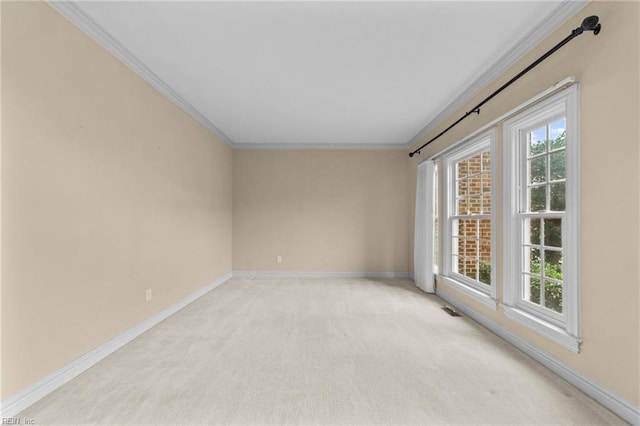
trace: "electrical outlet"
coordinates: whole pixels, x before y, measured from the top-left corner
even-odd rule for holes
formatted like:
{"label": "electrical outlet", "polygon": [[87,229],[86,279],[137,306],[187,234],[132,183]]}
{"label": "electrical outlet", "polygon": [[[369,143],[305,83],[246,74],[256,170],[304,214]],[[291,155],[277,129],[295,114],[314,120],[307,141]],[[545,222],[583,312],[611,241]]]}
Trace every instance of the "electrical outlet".
{"label": "electrical outlet", "polygon": [[277,256],[276,258],[276,262],[278,263],[282,263],[282,256]]}
{"label": "electrical outlet", "polygon": [[146,288],[145,296],[146,302],[147,302],[151,301],[152,297],[152,290],[153,289],[149,288],[147,290]]}

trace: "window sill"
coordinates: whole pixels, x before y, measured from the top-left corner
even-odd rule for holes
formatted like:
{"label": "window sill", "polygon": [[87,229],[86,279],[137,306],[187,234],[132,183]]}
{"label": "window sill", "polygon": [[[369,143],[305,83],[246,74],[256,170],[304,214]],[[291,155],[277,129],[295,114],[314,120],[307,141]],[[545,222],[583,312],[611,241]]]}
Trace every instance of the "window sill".
{"label": "window sill", "polygon": [[529,328],[572,351],[576,353],[580,353],[581,340],[567,333],[567,331],[556,325],[550,323],[542,319],[523,310],[505,305],[504,308],[505,315],[509,318]]}
{"label": "window sill", "polygon": [[456,280],[446,276],[440,276],[439,278],[445,283],[451,286],[477,301],[490,308],[493,310],[497,310],[498,304],[496,300],[492,298],[489,294],[482,292],[471,287]]}

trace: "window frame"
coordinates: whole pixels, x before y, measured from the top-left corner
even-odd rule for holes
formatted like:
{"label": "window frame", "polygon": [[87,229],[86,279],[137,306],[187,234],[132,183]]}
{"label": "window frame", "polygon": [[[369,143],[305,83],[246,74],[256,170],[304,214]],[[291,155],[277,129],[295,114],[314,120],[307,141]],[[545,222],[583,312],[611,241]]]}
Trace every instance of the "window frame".
{"label": "window frame", "polygon": [[[485,305],[495,310],[497,309],[496,260],[497,256],[496,237],[496,189],[497,185],[496,172],[497,168],[496,155],[496,129],[492,128],[464,142],[461,147],[442,156],[439,170],[442,176],[443,184],[443,189],[440,199],[444,213],[440,216],[440,225],[443,229],[440,256],[440,262],[442,266],[440,277],[443,281]],[[491,283],[487,286],[454,271],[452,266],[453,248],[452,241],[454,232],[453,227],[453,222],[459,215],[455,215],[456,201],[456,183],[455,164],[459,161],[486,150],[490,151],[491,171],[491,188],[489,193],[491,197],[491,214],[474,215],[479,219],[489,219],[491,223]]]}
{"label": "window frame", "polygon": [[[576,352],[580,349],[579,313],[579,157],[578,88],[577,83],[519,113],[504,123],[503,128],[504,151],[503,160],[504,246],[503,256],[504,264],[504,295],[503,299],[505,315]],[[524,300],[522,279],[525,263],[522,253],[525,242],[524,219],[535,218],[562,218],[563,298],[563,314],[557,313]],[[527,193],[527,156],[526,145],[528,132],[553,121],[561,117],[566,119],[565,153],[566,157],[565,184],[565,212],[535,212],[521,211],[521,206],[526,205]],[[540,283],[542,293],[545,282]],[[544,247],[544,241],[540,241],[540,246]]]}

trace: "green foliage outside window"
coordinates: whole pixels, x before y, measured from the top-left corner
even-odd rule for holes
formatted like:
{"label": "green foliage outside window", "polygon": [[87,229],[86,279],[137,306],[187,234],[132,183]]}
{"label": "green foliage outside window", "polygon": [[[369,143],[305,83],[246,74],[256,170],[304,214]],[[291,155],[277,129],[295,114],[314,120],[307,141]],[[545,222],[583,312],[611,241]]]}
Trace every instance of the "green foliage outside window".
{"label": "green foliage outside window", "polygon": [[491,283],[491,266],[486,264],[481,263],[479,267],[479,281],[488,285],[492,284]]}
{"label": "green foliage outside window", "polygon": [[[562,150],[545,156],[533,158],[530,162],[530,183],[541,183],[546,182],[546,174],[547,161],[550,161],[550,178],[552,181],[566,178],[566,152]],[[549,208],[553,211],[564,211],[566,206],[565,195],[565,184],[562,182],[550,184],[550,197]],[[531,211],[536,211],[545,210],[547,205],[546,200],[547,193],[544,186],[531,188],[530,197],[530,207]],[[549,142],[549,150],[551,151],[565,147],[566,141],[566,131],[563,131],[553,140]],[[546,149],[546,143],[536,143],[531,145],[530,150],[530,155],[535,155],[544,153]]]}
{"label": "green foliage outside window", "polygon": [[[562,285],[553,282],[545,281],[545,306],[550,309],[562,313]],[[563,275],[562,268],[562,264],[545,263],[545,276],[551,278],[562,280]],[[540,303],[540,279],[531,279],[530,286],[530,300],[535,303]],[[537,264],[532,261],[530,266],[532,271],[539,271],[540,269],[539,259]]]}
{"label": "green foliage outside window", "polygon": [[[562,150],[545,156],[533,158],[530,162],[530,180],[533,184],[546,182],[547,176],[547,161],[550,161],[549,168],[549,177],[551,181],[566,178],[566,152]],[[531,219],[530,224],[530,236],[532,244],[554,247],[562,247],[561,219],[544,220],[544,236],[541,236],[541,219]],[[545,250],[544,276],[561,281],[563,280],[562,259],[562,251],[553,251]],[[544,287],[545,307],[558,312],[562,312],[562,285],[544,280]],[[553,211],[565,211],[565,183],[561,183],[549,184],[549,208]],[[547,205],[546,200],[547,192],[544,186],[531,189],[530,204],[532,211],[545,210]],[[534,303],[540,303],[541,278],[531,278],[530,285],[530,300]],[[532,250],[529,267],[532,273],[541,273],[540,250]],[[566,142],[566,132],[564,131],[553,140],[549,142],[549,151],[565,148]],[[543,140],[530,145],[530,156],[546,153],[546,144]]]}

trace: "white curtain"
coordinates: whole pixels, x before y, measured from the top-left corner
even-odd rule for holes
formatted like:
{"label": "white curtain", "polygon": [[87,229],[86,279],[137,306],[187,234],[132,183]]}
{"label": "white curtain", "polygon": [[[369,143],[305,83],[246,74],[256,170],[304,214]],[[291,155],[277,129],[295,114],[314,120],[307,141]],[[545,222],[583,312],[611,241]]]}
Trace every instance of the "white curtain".
{"label": "white curtain", "polygon": [[431,293],[435,292],[434,282],[433,259],[433,225],[434,221],[433,212],[433,193],[434,161],[427,160],[418,166],[417,181],[416,203],[414,237],[414,280],[417,287],[426,292]]}

